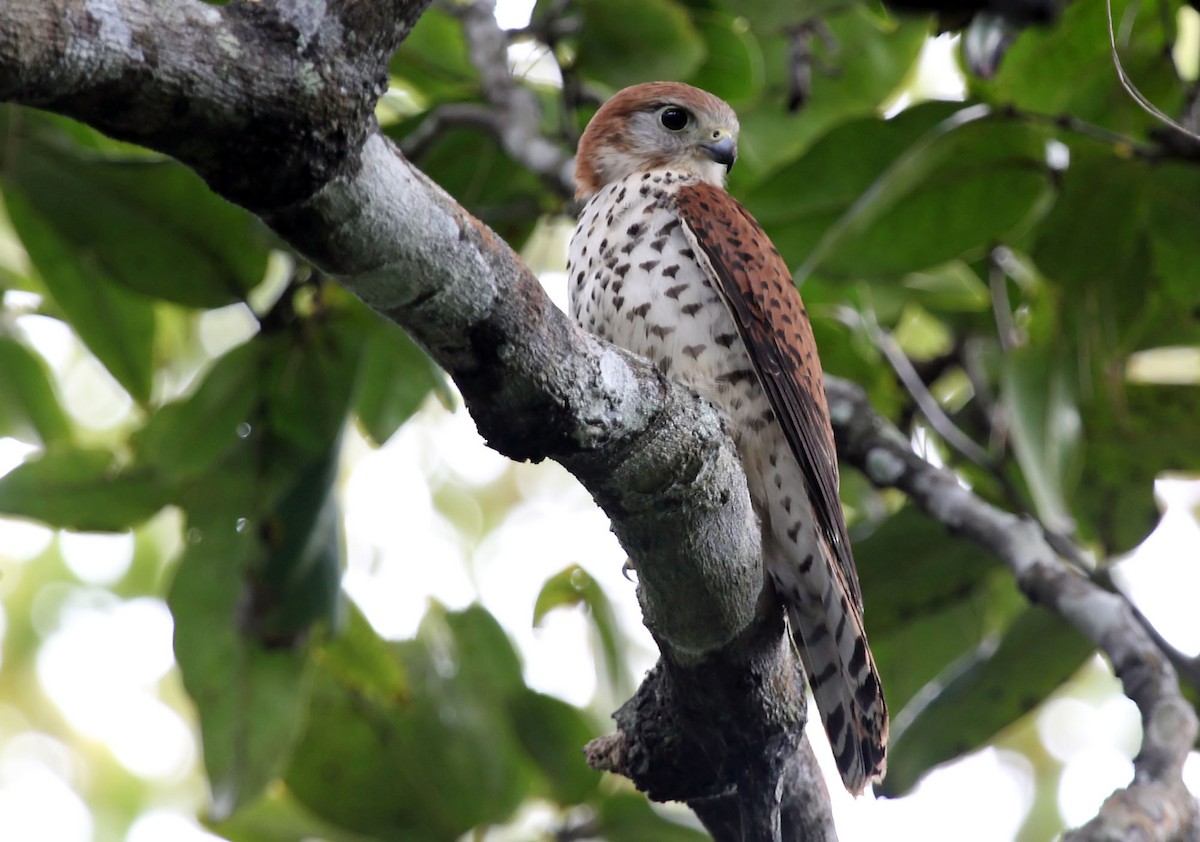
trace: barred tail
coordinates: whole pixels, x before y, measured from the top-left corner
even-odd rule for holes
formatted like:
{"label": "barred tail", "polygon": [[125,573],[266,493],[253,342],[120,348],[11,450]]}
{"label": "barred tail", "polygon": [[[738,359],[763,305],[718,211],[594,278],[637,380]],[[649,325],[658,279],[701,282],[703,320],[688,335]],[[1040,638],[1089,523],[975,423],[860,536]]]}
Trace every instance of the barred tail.
{"label": "barred tail", "polygon": [[847,790],[858,796],[871,783],[882,778],[886,770],[887,712],[877,671],[859,620],[836,604],[825,617],[813,618],[812,614],[795,605],[788,605],[789,621],[840,773]]}

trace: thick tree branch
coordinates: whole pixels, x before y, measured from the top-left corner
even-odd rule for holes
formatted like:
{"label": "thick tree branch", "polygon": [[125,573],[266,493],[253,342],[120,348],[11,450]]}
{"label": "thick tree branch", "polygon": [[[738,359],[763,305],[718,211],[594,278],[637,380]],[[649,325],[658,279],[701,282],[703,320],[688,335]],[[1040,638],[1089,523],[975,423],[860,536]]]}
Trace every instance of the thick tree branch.
{"label": "thick tree branch", "polygon": [[1019,586],[1031,601],[1047,606],[1088,637],[1109,659],[1129,698],[1137,704],[1142,717],[1143,739],[1131,785],[1115,793],[1091,822],[1066,837],[1077,842],[1123,839],[1166,840],[1193,840],[1197,819],[1197,803],[1182,783],[1182,766],[1198,734],[1196,713],[1181,694],[1176,673],[1125,599],[1105,590],[1079,573],[1052,547],[1038,523],[997,509],[974,495],[951,474],[936,468],[914,454],[906,438],[871,408],[862,389],[849,383],[829,378],[827,390],[840,455],[865,473],[876,485],[901,489],[928,514],[952,531],[978,543],[1010,567]]}

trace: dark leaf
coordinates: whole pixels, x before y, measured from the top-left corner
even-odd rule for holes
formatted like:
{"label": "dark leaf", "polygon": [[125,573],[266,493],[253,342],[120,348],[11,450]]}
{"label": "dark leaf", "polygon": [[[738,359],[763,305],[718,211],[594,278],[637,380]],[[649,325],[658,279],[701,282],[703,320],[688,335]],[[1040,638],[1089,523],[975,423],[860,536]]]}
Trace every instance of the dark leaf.
{"label": "dark leaf", "polygon": [[6,181],[21,190],[40,219],[82,260],[86,259],[94,271],[142,295],[196,307],[218,307],[240,300],[262,280],[266,265],[268,240],[263,228],[251,214],[217,197],[193,171],[172,160],[148,157],[145,153],[121,155],[110,150],[82,151],[78,145],[66,143],[61,131],[30,113],[23,113],[22,133],[12,160],[3,173]]}
{"label": "dark leaf", "polygon": [[239,806],[254,801],[283,768],[299,729],[308,698],[305,649],[268,648],[241,629],[247,576],[256,565],[261,548],[251,531],[236,529],[236,511],[218,520],[189,522],[189,544],[179,565],[167,599],[175,622],[174,648],[185,686],[199,713],[206,772],[213,791],[213,817],[219,821],[231,815]]}
{"label": "dark leaf", "polygon": [[700,66],[705,54],[704,42],[685,10],[672,0],[579,0],[577,5],[582,15],[582,23],[578,38],[575,68],[581,74],[616,89],[648,80],[686,78]]}
{"label": "dark leaf", "polygon": [[912,706],[893,719],[888,774],[882,786],[890,798],[906,793],[928,769],[981,747],[999,731],[1039,705],[1083,664],[1095,647],[1076,630],[1066,625],[1058,616],[1042,608],[1028,607],[1016,618],[999,639],[982,645],[974,654],[951,666],[922,692]]}
{"label": "dark leaf", "polygon": [[86,254],[75,250],[35,208],[19,190],[9,189],[4,196],[10,219],[45,286],[82,340],[119,383],[141,404],[149,402],[153,367],[153,349],[155,317],[151,301],[112,283]]}
{"label": "dark leaf", "polygon": [[590,768],[585,760],[582,748],[596,734],[578,710],[555,698],[530,691],[518,694],[510,704],[509,709],[517,738],[534,763],[541,769],[547,794],[559,805],[582,804],[595,793],[601,778],[600,773]]}
{"label": "dark leaf", "polygon": [[71,436],[70,425],[56,395],[49,370],[43,359],[23,343],[11,337],[0,336],[0,434],[40,442],[48,447],[67,442]]}

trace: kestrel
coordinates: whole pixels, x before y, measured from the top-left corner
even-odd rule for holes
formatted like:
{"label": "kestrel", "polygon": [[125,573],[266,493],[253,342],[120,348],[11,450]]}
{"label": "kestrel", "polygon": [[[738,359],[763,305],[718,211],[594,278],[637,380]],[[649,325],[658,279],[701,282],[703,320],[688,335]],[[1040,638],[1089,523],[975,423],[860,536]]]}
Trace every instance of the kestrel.
{"label": "kestrel", "polygon": [[888,719],[877,670],[864,632],[861,594],[838,495],[838,466],[818,356],[806,310],[784,261],[753,217],[723,187],[736,156],[738,121],[728,103],[685,83],[653,82],[623,89],[598,110],[580,139],[575,174],[578,198],[586,201],[570,245],[568,270],[572,317],[587,330],[655,363],[663,374],[684,383],[720,409],[738,449],[761,528],[765,568],[783,606],[846,788],[856,795],[884,774]]}

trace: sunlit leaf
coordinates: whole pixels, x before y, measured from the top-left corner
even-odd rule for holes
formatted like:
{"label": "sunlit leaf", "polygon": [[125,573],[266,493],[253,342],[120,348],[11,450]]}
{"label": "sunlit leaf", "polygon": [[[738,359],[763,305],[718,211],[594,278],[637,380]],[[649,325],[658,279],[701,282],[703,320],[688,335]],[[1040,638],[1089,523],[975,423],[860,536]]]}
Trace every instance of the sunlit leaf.
{"label": "sunlit leaf", "polygon": [[41,279],[82,340],[114,377],[138,402],[149,401],[153,364],[153,346],[155,319],[151,301],[114,284],[87,256],[71,247],[19,190],[9,188],[4,197],[9,216]]}
{"label": "sunlit leaf", "polygon": [[0,513],[39,520],[51,526],[86,531],[124,531],[146,520],[172,500],[170,489],[154,471],[135,467],[122,469],[110,451],[93,449],[51,451],[25,462],[0,479]]}
{"label": "sunlit leaf", "polygon": [[365,432],[375,444],[382,445],[419,407],[432,388],[446,392],[445,377],[435,363],[399,328],[387,322],[363,306],[361,314],[365,340],[360,375],[354,408]]}
{"label": "sunlit leaf", "polygon": [[10,337],[0,336],[0,434],[39,441],[48,447],[69,440],[71,434],[70,425],[55,393],[48,367],[42,358],[23,343]]}
{"label": "sunlit leaf", "polygon": [[216,362],[189,397],[160,407],[135,438],[141,461],[152,465],[174,483],[192,479],[212,470],[225,454],[252,432],[253,409],[264,398],[262,367],[267,350],[263,342],[252,340],[230,351]]}
{"label": "sunlit leaf", "polygon": [[589,619],[598,636],[605,666],[605,677],[616,694],[623,694],[631,691],[615,616],[610,602],[597,581],[578,565],[572,565],[545,581],[534,605],[533,623],[535,627],[540,626],[548,613],[558,608],[582,605],[587,606]]}

